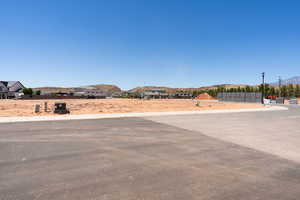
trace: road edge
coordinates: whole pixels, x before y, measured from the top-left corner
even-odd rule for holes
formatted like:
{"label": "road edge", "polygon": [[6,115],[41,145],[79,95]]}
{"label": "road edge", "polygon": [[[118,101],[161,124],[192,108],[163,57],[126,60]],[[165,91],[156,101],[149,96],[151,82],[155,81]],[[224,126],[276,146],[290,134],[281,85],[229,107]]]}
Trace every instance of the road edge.
{"label": "road edge", "polygon": [[268,108],[244,109],[240,109],[218,110],[214,110],[192,111],[187,111],[165,112],[155,112],[133,113],[124,113],[102,114],[94,114],[72,115],[65,115],[45,116],[23,117],[0,117],[0,123],[8,123],[23,122],[46,121],[50,121],[73,120],[97,119],[99,119],[120,118],[133,117],[145,117],[160,116],[183,115],[211,114],[231,113],[252,112],[258,112],[279,111],[288,110],[288,108],[287,107],[277,106],[273,106]]}

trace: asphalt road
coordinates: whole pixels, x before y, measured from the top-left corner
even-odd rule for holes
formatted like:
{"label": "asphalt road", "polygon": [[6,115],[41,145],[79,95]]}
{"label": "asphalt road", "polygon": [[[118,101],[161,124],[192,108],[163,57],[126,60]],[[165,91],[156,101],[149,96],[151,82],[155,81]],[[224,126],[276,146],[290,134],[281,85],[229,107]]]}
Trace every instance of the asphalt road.
{"label": "asphalt road", "polygon": [[258,200],[300,200],[300,160],[298,156],[300,147],[299,143],[300,139],[299,129],[300,115],[300,107],[291,107],[290,111],[284,111],[206,115],[136,118],[43,122],[36,122],[0,124],[0,200],[64,199],[77,200],[102,199],[100,200],[166,200]]}

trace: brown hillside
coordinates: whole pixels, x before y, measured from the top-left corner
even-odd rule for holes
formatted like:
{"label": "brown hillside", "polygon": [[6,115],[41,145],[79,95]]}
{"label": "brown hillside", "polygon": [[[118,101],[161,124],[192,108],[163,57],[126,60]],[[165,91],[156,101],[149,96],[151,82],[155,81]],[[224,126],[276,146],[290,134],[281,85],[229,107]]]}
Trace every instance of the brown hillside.
{"label": "brown hillside", "polygon": [[[117,93],[121,92],[121,89],[118,87],[114,85],[98,84],[99,85],[95,85],[85,86],[81,88],[95,89],[99,89],[103,91],[104,92],[113,93]],[[39,90],[43,92],[51,93],[66,92],[70,92],[74,91],[75,88],[71,87],[70,88],[56,87],[38,87],[40,88],[36,88],[32,89],[35,91]]]}
{"label": "brown hillside", "polygon": [[102,84],[99,84],[95,85],[91,85],[87,87],[90,87],[102,90],[102,91],[112,93],[118,93],[122,91],[119,87],[115,85]]}
{"label": "brown hillside", "polygon": [[187,92],[200,91],[212,89],[223,88],[229,89],[230,88],[236,88],[240,87],[242,88],[247,86],[248,85],[238,84],[223,84],[221,85],[215,85],[202,87],[196,88],[176,88],[153,86],[149,86],[137,87],[130,90],[128,91],[131,92],[143,92],[147,90],[156,89],[162,89],[167,91],[168,93],[173,94],[177,92]]}
{"label": "brown hillside", "polygon": [[158,89],[166,90],[169,93],[174,93],[176,92],[176,88],[163,87],[157,86],[145,86],[141,87],[137,87],[130,90],[128,91],[131,92],[138,93],[143,92],[147,90]]}
{"label": "brown hillside", "polygon": [[221,84],[219,85],[215,85],[202,87],[199,89],[205,89],[203,90],[208,89],[208,90],[211,89],[223,88],[227,89],[234,88],[242,87],[240,88],[244,88],[248,85],[240,84]]}

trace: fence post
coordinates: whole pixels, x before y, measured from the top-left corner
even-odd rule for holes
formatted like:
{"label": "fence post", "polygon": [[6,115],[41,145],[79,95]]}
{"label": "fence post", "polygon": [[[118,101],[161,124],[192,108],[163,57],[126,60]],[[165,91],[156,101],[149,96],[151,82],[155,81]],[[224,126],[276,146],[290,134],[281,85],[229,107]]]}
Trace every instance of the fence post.
{"label": "fence post", "polygon": [[44,112],[48,112],[48,103],[46,102],[44,102]]}

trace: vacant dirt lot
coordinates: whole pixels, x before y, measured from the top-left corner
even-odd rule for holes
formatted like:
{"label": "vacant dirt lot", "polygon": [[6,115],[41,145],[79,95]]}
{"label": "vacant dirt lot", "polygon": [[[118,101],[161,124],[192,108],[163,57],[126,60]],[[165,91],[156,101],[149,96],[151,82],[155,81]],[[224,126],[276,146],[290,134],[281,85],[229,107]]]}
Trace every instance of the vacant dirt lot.
{"label": "vacant dirt lot", "polygon": [[[68,108],[72,114],[84,114],[115,113],[138,112],[151,112],[174,111],[185,111],[204,110],[227,109],[254,108],[260,108],[264,106],[257,104],[226,103],[214,102],[200,102],[196,105],[198,101],[194,100],[148,100],[126,99],[79,99],[77,100],[71,99],[69,100],[47,100],[49,101],[41,100],[0,100],[0,117],[19,116],[53,115],[54,102],[66,102]],[[41,113],[34,113],[34,108],[36,104],[41,104]],[[44,110],[44,102],[48,102],[49,112],[45,113]]]}

